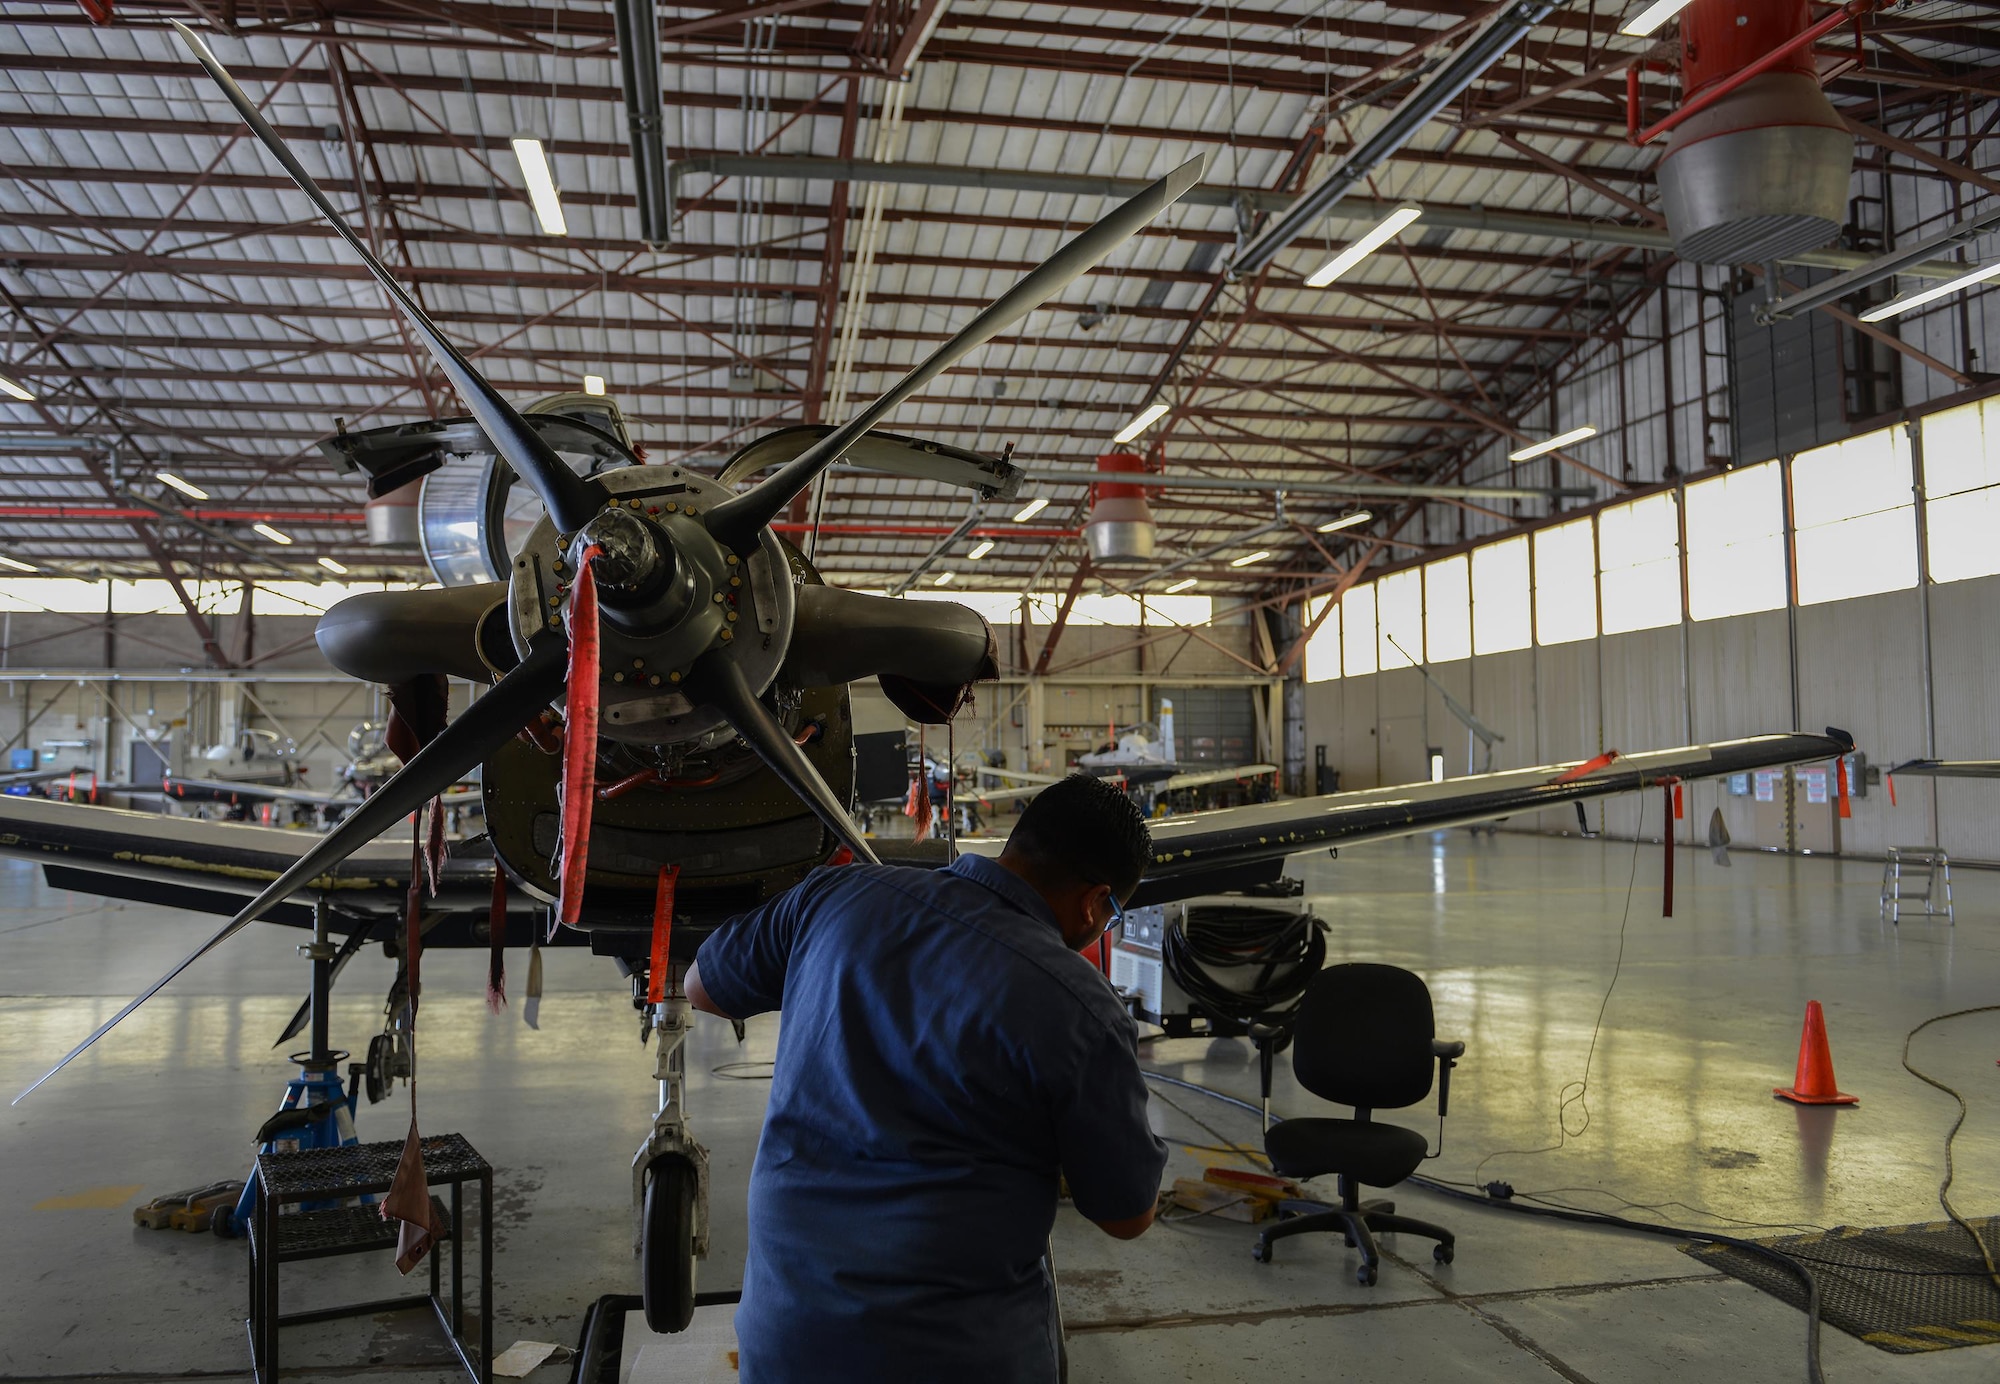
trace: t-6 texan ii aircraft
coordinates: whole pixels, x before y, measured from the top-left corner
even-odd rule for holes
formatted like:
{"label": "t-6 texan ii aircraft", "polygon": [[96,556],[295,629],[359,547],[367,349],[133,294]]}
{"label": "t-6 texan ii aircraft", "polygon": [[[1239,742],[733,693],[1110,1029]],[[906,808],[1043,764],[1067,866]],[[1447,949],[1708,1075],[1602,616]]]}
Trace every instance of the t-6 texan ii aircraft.
{"label": "t-6 texan ii aircraft", "polygon": [[[446,849],[426,913],[426,945],[485,945],[497,875],[519,906],[502,915],[523,941],[550,914],[557,932],[621,961],[656,1033],[663,1108],[635,1163],[647,1317],[656,1330],[681,1330],[692,1313],[693,1261],[706,1242],[705,1156],[688,1132],[679,1101],[681,1046],[690,1019],[676,982],[706,933],[733,913],[784,890],[843,850],[872,863],[879,856],[849,815],[855,777],[847,684],[872,676],[917,721],[946,722],[975,684],[996,674],[992,635],[981,616],[955,604],[897,601],[833,589],[770,526],[795,496],[851,449],[899,449],[873,427],[953,363],[1061,291],[1188,190],[1202,173],[1200,159],[1179,167],[1069,242],[871,405],[837,428],[791,429],[745,448],[769,474],[742,491],[684,466],[644,464],[619,437],[569,418],[523,416],[493,389],[370,252],[200,39],[177,24],[188,46],[268,150],[396,302],[471,412],[470,428],[543,511],[522,533],[497,490],[486,507],[495,580],[349,598],[322,620],[321,647],[341,671],[386,685],[411,738],[405,764],[324,837],[0,796],[0,850],[40,862],[58,886],[230,914],[217,933],[62,1058],[40,1086],[185,969],[252,921],[324,921],[354,944],[402,913],[417,854],[399,827],[463,776],[479,769],[488,838]],[[1669,782],[1835,757],[1852,745],[1835,735],[1787,734],[1187,815],[1156,825],[1154,862],[1136,901],[1157,902],[1274,881],[1291,854],[1492,819]],[[468,677],[487,690],[446,725],[438,693],[445,676]],[[411,445],[413,475],[457,443]],[[662,912],[670,930],[663,966],[653,960]],[[911,442],[903,454],[959,455],[955,449]]]}

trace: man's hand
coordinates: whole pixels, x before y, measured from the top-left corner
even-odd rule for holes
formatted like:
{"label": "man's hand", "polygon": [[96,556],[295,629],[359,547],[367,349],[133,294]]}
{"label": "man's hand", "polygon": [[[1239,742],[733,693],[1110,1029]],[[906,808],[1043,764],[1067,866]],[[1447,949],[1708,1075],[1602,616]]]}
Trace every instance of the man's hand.
{"label": "man's hand", "polygon": [[734,1021],[735,1016],[725,1013],[712,999],[700,981],[698,963],[691,963],[684,977],[684,987],[688,1000],[694,1009]]}
{"label": "man's hand", "polygon": [[1152,1207],[1137,1216],[1118,1220],[1094,1221],[1105,1233],[1121,1240],[1138,1239],[1154,1222],[1157,1207]]}

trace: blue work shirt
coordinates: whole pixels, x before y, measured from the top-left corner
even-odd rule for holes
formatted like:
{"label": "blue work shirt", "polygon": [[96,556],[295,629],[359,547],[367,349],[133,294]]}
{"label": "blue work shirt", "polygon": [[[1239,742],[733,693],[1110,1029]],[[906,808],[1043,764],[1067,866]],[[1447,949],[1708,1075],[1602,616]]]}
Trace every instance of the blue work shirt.
{"label": "blue work shirt", "polygon": [[816,871],[792,891],[715,932],[698,952],[699,979],[716,1006],[736,1018],[783,1009],[773,1085],[749,1189],[749,1254],[736,1329],[745,1384],[803,1381],[1054,1381],[1057,1369],[1051,1290],[1041,1263],[1054,1220],[1060,1170],[1082,1215],[1102,1222],[1139,1216],[1154,1205],[1168,1151],[1149,1126],[1131,1019],[1096,968],[1067,947],[1049,907],[1022,878],[986,859],[966,856],[944,871],[863,865]]}

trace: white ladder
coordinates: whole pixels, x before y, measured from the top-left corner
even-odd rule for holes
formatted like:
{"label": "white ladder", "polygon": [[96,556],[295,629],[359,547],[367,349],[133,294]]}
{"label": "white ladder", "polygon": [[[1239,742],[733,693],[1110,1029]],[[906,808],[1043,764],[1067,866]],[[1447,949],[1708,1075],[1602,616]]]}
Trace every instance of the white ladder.
{"label": "white ladder", "polygon": [[[1929,917],[1943,916],[1955,927],[1955,917],[1952,903],[1948,854],[1941,848],[1922,846],[1888,847],[1883,876],[1880,900],[1880,914],[1893,924],[1899,924],[1900,907],[1907,902],[1920,902],[1923,906],[1920,916]],[[1913,882],[1920,872],[1925,883],[1920,890],[1907,887],[1904,877],[1906,866]]]}

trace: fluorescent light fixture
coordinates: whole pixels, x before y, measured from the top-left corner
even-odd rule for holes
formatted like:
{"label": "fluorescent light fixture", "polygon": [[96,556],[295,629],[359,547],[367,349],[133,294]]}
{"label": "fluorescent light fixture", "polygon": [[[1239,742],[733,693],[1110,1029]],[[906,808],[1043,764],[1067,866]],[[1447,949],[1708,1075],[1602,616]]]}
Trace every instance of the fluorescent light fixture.
{"label": "fluorescent light fixture", "polygon": [[326,570],[337,575],[346,575],[349,570],[346,566],[330,556],[320,556],[317,560],[319,565]]}
{"label": "fluorescent light fixture", "polygon": [[1233,559],[1230,564],[1233,568],[1241,568],[1268,559],[1274,554],[1269,550],[1258,550],[1258,551]]}
{"label": "fluorescent light fixture", "polygon": [[583,391],[586,395],[595,396],[603,396],[606,391],[604,377],[587,373],[583,378]]}
{"label": "fluorescent light fixture", "polygon": [[1021,523],[1028,521],[1038,514],[1050,504],[1048,497],[1036,497],[1030,501],[1012,517],[1012,522]]}
{"label": "fluorescent light fixture", "polygon": [[1372,513],[1364,509],[1354,511],[1331,520],[1319,526],[1317,531],[1321,533],[1331,533],[1367,523],[1374,517]]}
{"label": "fluorescent light fixture", "polygon": [[1904,313],[2000,274],[2000,260],[1972,270],[1966,274],[1913,295],[1883,304],[1860,315],[1862,322],[1875,322]]}
{"label": "fluorescent light fixture", "polygon": [[289,545],[294,541],[291,537],[265,523],[260,522],[252,525],[254,530],[271,541],[280,545]]}
{"label": "fluorescent light fixture", "polygon": [[1167,403],[1160,402],[1149,405],[1137,415],[1120,431],[1113,438],[1114,444],[1129,443],[1167,414],[1170,407]]}
{"label": "fluorescent light fixture", "polygon": [[1598,431],[1594,426],[1584,425],[1509,454],[1509,460],[1517,463],[1533,459],[1557,450],[1567,445],[1596,435]]}
{"label": "fluorescent light fixture", "polygon": [[198,501],[209,500],[209,493],[171,472],[161,471],[156,473],[156,478],[180,493]]}
{"label": "fluorescent light fixture", "polygon": [[37,568],[24,562],[5,556],[0,556],[0,567],[25,572],[36,572]]}
{"label": "fluorescent light fixture", "polygon": [[979,560],[991,552],[996,545],[993,540],[988,539],[980,542],[968,555],[968,560]]}
{"label": "fluorescent light fixture", "polygon": [[517,137],[511,140],[532,205],[544,233],[553,236],[567,235],[567,226],[549,164],[540,139]]}
{"label": "fluorescent light fixture", "polygon": [[1198,584],[1198,579],[1193,577],[1184,578],[1165,588],[1165,594],[1174,594],[1188,589]]}
{"label": "fluorescent light fixture", "polygon": [[1421,216],[1422,208],[1414,204],[1406,204],[1395,209],[1381,222],[1362,236],[1345,247],[1341,252],[1306,279],[1307,287],[1322,288],[1331,284]]}
{"label": "fluorescent light fixture", "polygon": [[1619,30],[1623,34],[1636,37],[1646,37],[1651,35],[1679,13],[1691,0],[1655,0]]}
{"label": "fluorescent light fixture", "polygon": [[941,587],[947,585],[953,581],[955,573],[947,571],[939,575],[933,585]]}
{"label": "fluorescent light fixture", "polygon": [[0,375],[0,391],[17,400],[24,402],[32,402],[37,397],[30,391],[10,378]]}

